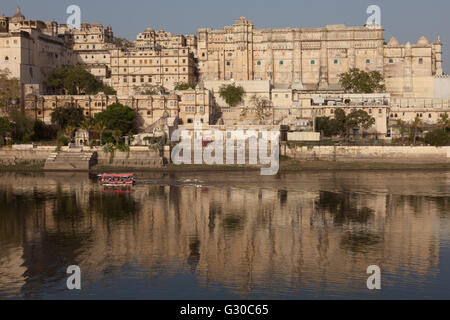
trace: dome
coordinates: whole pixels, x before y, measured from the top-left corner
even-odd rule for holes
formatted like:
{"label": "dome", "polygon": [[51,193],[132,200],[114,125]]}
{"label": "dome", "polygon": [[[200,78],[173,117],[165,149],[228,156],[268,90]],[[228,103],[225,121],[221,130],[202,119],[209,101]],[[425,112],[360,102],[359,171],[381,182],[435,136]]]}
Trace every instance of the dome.
{"label": "dome", "polygon": [[398,41],[395,37],[392,37],[387,44],[389,46],[398,46],[400,45]]}
{"label": "dome", "polygon": [[419,45],[429,45],[429,41],[428,40],[425,36],[422,36],[417,42],[416,44]]}
{"label": "dome", "polygon": [[17,11],[16,12],[11,18],[11,22],[19,22],[25,20],[25,16],[21,13],[20,7],[17,7]]}

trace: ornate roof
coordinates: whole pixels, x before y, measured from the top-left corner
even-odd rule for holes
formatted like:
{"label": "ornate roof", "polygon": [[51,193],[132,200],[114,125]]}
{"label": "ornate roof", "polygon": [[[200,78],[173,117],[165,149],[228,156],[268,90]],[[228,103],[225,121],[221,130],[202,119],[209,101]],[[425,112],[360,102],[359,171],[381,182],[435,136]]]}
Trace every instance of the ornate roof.
{"label": "ornate roof", "polygon": [[11,17],[11,21],[13,22],[17,22],[25,20],[25,16],[21,13],[20,7],[17,7],[17,10],[15,14]]}
{"label": "ornate roof", "polygon": [[422,36],[417,42],[416,44],[419,45],[428,45],[430,44],[428,40],[425,36]]}

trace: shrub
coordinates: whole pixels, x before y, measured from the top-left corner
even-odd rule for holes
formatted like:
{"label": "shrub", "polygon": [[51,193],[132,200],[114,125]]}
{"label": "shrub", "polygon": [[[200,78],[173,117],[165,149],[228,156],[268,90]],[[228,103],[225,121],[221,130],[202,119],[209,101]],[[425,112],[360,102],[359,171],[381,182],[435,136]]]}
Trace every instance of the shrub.
{"label": "shrub", "polygon": [[441,129],[435,129],[435,130],[428,132],[425,136],[425,142],[428,144],[435,146],[444,146],[449,144],[450,142],[450,138],[449,134]]}

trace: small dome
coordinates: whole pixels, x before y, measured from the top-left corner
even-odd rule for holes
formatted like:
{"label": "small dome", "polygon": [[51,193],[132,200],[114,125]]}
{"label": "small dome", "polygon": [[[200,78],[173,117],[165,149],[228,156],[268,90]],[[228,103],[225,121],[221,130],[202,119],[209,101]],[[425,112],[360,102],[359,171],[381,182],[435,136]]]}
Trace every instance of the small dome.
{"label": "small dome", "polygon": [[416,44],[419,45],[429,45],[429,41],[428,40],[425,36],[422,36],[417,42]]}
{"label": "small dome", "polygon": [[398,41],[395,37],[392,37],[389,41],[387,45],[390,46],[398,46],[400,45]]}

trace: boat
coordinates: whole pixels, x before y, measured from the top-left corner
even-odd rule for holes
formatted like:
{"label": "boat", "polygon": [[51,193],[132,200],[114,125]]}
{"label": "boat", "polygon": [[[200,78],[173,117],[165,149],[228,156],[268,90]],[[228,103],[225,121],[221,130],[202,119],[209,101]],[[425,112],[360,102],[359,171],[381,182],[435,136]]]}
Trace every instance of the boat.
{"label": "boat", "polygon": [[106,187],[130,187],[134,185],[135,183],[135,175],[133,174],[100,174],[97,176],[100,184]]}

